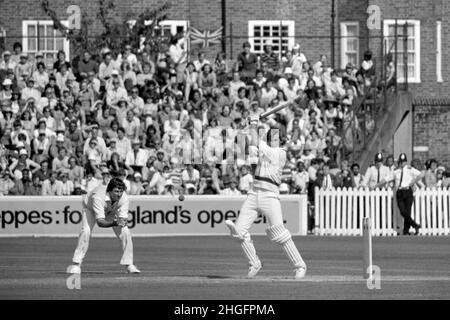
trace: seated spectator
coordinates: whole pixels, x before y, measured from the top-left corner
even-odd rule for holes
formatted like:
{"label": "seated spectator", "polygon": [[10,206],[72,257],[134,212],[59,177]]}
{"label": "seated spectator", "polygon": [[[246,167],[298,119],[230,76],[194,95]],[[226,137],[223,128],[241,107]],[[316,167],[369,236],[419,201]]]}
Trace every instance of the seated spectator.
{"label": "seated spectator", "polygon": [[77,182],[81,183],[84,177],[84,171],[83,167],[79,165],[75,156],[71,156],[68,161],[69,165],[68,170],[68,174],[69,180],[74,181],[72,182]]}
{"label": "seated spectator", "polygon": [[130,174],[134,174],[135,172],[142,173],[142,168],[146,165],[148,158],[148,156],[146,150],[142,149],[141,146],[141,141],[139,140],[133,140],[132,145],[132,150],[126,155],[125,160],[125,168]]}
{"label": "seated spectator", "polygon": [[62,147],[58,149],[58,156],[53,159],[52,166],[52,171],[58,172],[58,173],[66,170],[69,169],[69,155],[68,157],[66,148]]}
{"label": "seated spectator", "polygon": [[12,175],[9,170],[5,169],[7,170],[0,170],[0,196],[6,196],[10,194],[10,192],[15,186],[14,180],[12,179]]}
{"label": "seated spectator", "polygon": [[63,189],[62,191],[63,185],[61,181],[57,180],[57,175],[59,175],[55,172],[51,172],[49,179],[43,181],[42,186],[42,195],[45,196],[61,196],[63,191]]}
{"label": "seated spectator", "polygon": [[66,196],[71,196],[74,191],[74,185],[73,181],[69,180],[69,171],[66,169],[60,170],[59,177],[61,181],[61,195]]}
{"label": "seated spectator", "polygon": [[231,196],[237,196],[241,195],[241,192],[238,190],[237,185],[238,187],[238,182],[236,178],[232,178],[230,181],[230,183],[229,187],[225,189],[220,191],[221,196],[222,195]]}
{"label": "seated spectator", "polygon": [[94,173],[93,171],[88,169],[86,172],[85,179],[82,180],[81,185],[82,190],[86,192],[87,193],[91,192],[94,189],[99,185],[102,183],[94,177]]}
{"label": "seated spectator", "polygon": [[133,178],[130,183],[130,188],[128,194],[131,195],[139,195],[145,192],[144,185],[143,186],[142,176],[139,172],[135,172],[133,176]]}
{"label": "seated spectator", "polygon": [[211,65],[211,64],[205,57],[205,53],[202,51],[201,50],[198,54],[198,59],[193,62],[197,72],[203,71],[202,70],[205,64]]}

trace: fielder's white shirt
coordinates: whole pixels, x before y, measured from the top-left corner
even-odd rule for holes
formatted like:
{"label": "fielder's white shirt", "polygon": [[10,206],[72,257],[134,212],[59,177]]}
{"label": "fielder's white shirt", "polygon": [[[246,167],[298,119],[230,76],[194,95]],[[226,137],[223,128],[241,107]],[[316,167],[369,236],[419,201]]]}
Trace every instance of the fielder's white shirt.
{"label": "fielder's white shirt", "polygon": [[83,206],[85,209],[93,211],[96,219],[104,219],[108,217],[128,218],[129,199],[125,191],[120,199],[120,200],[113,204],[107,192],[106,193],[107,185],[99,185],[90,192],[86,196],[83,200]]}
{"label": "fielder's white shirt", "polygon": [[[394,174],[395,186],[398,188],[405,188],[409,187],[410,183],[420,175],[421,173],[420,171],[410,166],[405,166],[405,167],[395,170],[393,176]],[[402,176],[402,172],[403,170],[403,174]]]}

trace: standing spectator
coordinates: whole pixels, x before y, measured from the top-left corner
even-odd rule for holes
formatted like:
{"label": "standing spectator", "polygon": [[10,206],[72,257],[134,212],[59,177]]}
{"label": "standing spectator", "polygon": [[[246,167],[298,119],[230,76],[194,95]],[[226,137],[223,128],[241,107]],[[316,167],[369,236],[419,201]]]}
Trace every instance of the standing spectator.
{"label": "standing spectator", "polygon": [[351,174],[353,181],[353,187],[356,189],[363,187],[363,177],[360,172],[360,167],[357,163],[353,163],[351,166]]}
{"label": "standing spectator", "polygon": [[250,85],[258,67],[258,58],[256,54],[250,52],[251,46],[249,42],[244,42],[243,47],[244,51],[239,54],[237,58],[238,67],[238,71],[240,72],[242,78],[246,84]]}
{"label": "standing spectator", "polygon": [[294,193],[305,194],[307,193],[309,180],[309,175],[307,171],[305,169],[305,164],[300,160],[298,161],[297,162],[297,172],[295,172],[292,179],[293,179],[293,185]]}
{"label": "standing spectator", "polygon": [[300,78],[303,69],[303,65],[307,60],[305,56],[301,51],[301,49],[300,44],[296,43],[292,49],[292,66],[293,74],[298,78]]}
{"label": "standing spectator", "polygon": [[268,67],[269,72],[272,72],[277,73],[280,68],[280,66],[279,57],[277,53],[273,52],[273,48],[272,41],[271,42],[270,40],[265,42],[264,48],[264,52],[261,56],[261,62],[262,64],[266,63]]}
{"label": "standing spectator", "polygon": [[183,34],[179,34],[172,37],[170,41],[170,44],[168,53],[175,66],[177,77],[177,83],[180,84],[183,82],[184,73],[186,68],[187,60],[187,52],[185,49],[185,40]]}
{"label": "standing spectator", "polygon": [[326,190],[330,190],[334,188],[334,182],[332,177],[330,173],[330,167],[328,163],[325,163],[323,166],[322,171],[323,169],[323,178],[321,186],[322,189]]}
{"label": "standing spectator", "polygon": [[426,169],[424,177],[425,184],[427,188],[432,188],[437,186],[437,178],[436,174],[438,162],[434,159],[431,159],[426,162]]}
{"label": "standing spectator", "polygon": [[199,75],[198,80],[198,86],[200,91],[202,92],[203,96],[212,96],[212,91],[217,85],[217,81],[216,76],[213,70],[212,69],[211,65],[207,64],[204,64]]}

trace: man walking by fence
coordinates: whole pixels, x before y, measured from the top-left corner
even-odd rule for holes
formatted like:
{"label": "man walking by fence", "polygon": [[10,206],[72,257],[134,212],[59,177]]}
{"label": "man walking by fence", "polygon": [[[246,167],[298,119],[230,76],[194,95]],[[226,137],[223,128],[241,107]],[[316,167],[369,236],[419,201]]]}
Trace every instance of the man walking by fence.
{"label": "man walking by fence", "polygon": [[406,154],[402,153],[399,157],[398,161],[399,167],[398,169],[394,171],[394,177],[396,193],[396,197],[401,216],[403,217],[404,221],[403,235],[409,235],[409,230],[411,226],[415,229],[415,235],[418,235],[421,225],[416,223],[411,217],[411,211],[414,198],[413,193],[413,188],[416,183],[423,178],[424,174],[407,164],[407,159]]}

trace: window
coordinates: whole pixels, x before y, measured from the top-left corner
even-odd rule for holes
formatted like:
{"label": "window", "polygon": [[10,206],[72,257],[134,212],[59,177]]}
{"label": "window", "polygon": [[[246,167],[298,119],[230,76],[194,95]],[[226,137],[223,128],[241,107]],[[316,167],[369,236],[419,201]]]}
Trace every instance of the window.
{"label": "window", "polygon": [[352,63],[355,66],[359,66],[359,22],[344,22],[340,24],[341,28],[341,68],[344,69],[348,63]]}
{"label": "window", "polygon": [[282,51],[286,51],[292,48],[295,42],[295,21],[279,21],[273,20],[269,21],[261,20],[254,21],[249,21],[249,41],[252,46],[252,51],[258,54],[263,54],[264,45],[267,40],[272,42],[274,52],[280,52],[280,46]]}
{"label": "window", "polygon": [[[397,20],[397,29],[396,26],[396,20],[384,20],[384,32],[386,53],[391,52],[395,55],[395,35],[397,31],[397,78],[399,82],[405,82],[405,71],[407,67],[407,72],[408,82],[415,83],[420,83],[420,20]],[[407,38],[406,49],[405,47],[404,34]],[[407,58],[407,66],[405,65],[405,58]],[[405,31],[405,25],[406,27],[406,34]]]}
{"label": "window", "polygon": [[[57,58],[57,52],[61,50],[65,52],[67,61],[70,57],[70,43],[62,34],[59,30],[54,30],[53,21],[49,20],[43,21],[23,21],[23,51],[34,56],[38,51],[43,53],[45,62],[48,67],[53,68],[53,64]],[[63,25],[68,25],[68,21],[62,21]]]}

